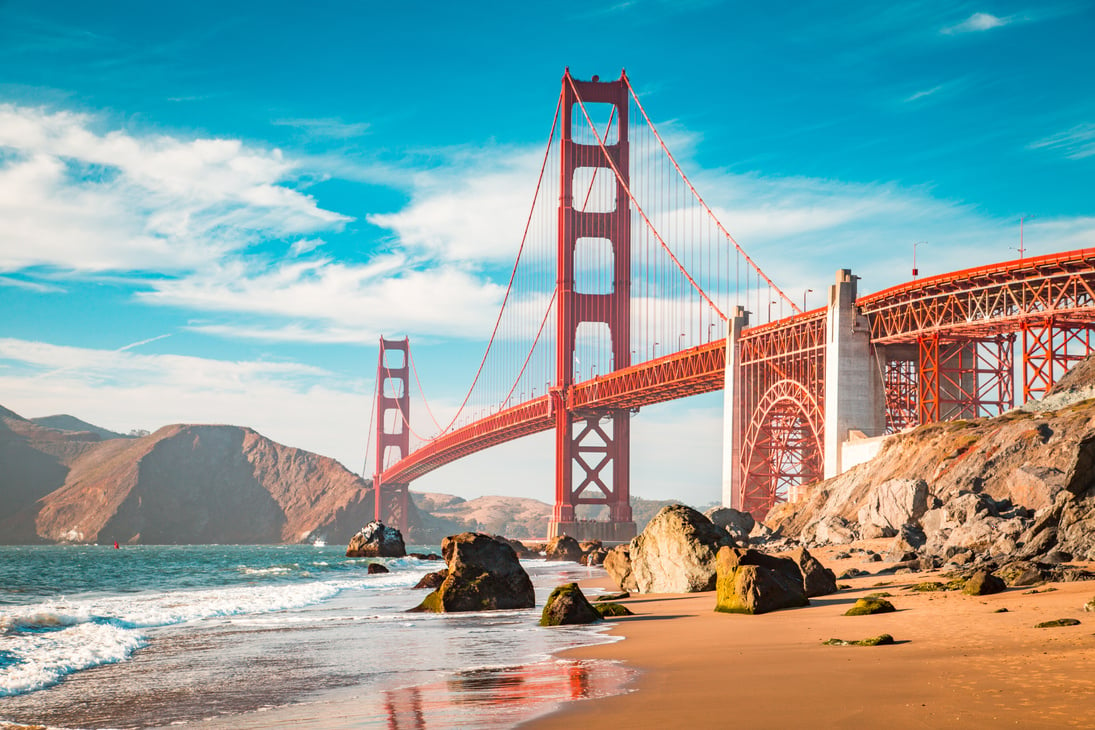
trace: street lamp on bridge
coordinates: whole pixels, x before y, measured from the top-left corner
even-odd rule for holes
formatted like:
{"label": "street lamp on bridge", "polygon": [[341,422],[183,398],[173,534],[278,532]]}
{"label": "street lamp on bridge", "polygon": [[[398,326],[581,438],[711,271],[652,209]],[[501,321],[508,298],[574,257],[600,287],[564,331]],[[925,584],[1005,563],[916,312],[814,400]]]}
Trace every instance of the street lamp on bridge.
{"label": "street lamp on bridge", "polygon": [[1021,215],[1019,219],[1020,227],[1020,240],[1018,249],[1020,260],[1024,258],[1025,248],[1024,249],[1023,226],[1024,219],[1033,218],[1036,216],[1027,214],[1029,215]]}
{"label": "street lamp on bridge", "polygon": [[921,245],[925,245],[928,243],[925,241],[918,241],[913,243],[913,255],[912,278],[915,279],[918,275],[918,269],[916,265],[916,250],[917,246]]}
{"label": "street lamp on bridge", "polygon": [[803,305],[802,307],[804,313],[807,308],[807,294],[813,292],[813,289],[806,289],[803,293]]}
{"label": "street lamp on bridge", "polygon": [[775,301],[777,300],[770,300],[768,306],[768,314],[767,321],[770,322],[772,321],[772,313],[771,315],[772,304],[778,303]]}

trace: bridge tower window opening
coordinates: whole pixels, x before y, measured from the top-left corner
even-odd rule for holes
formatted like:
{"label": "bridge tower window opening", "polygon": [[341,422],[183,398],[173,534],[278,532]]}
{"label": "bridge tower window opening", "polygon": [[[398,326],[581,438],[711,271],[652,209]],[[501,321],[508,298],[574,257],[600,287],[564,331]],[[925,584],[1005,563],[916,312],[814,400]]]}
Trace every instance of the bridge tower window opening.
{"label": "bridge tower window opening", "polygon": [[619,191],[616,177],[612,169],[608,167],[580,167],[574,171],[572,184],[572,188],[575,192],[574,201],[574,210],[583,213],[613,213],[617,208]]}
{"label": "bridge tower window opening", "polygon": [[578,238],[575,245],[575,276],[574,291],[579,294],[603,295],[612,294],[616,289],[613,275],[615,256],[612,241],[604,237],[583,236]]}

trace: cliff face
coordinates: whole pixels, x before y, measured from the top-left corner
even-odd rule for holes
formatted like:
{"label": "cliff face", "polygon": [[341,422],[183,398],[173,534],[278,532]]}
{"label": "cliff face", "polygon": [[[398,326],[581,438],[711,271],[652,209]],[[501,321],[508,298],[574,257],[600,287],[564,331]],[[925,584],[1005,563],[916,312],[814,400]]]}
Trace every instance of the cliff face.
{"label": "cliff face", "polygon": [[994,418],[931,424],[891,438],[874,459],[836,477],[807,487],[805,496],[797,502],[777,505],[764,521],[783,536],[809,544],[846,543],[856,539],[900,536],[902,549],[915,546],[945,557],[961,550],[1003,558],[1013,556],[1040,558],[1055,550],[1083,559],[1095,559],[1095,390],[1083,379],[1095,377],[1094,361],[1089,361],[1073,376],[1039,402]]}
{"label": "cliff face", "polygon": [[[198,543],[262,543],[299,542],[318,538],[341,543],[373,518],[372,491],[368,483],[332,459],[276,443],[247,428],[212,425],[173,425],[141,438],[101,441],[95,431],[69,432],[44,428],[5,410],[0,413],[0,540],[11,545],[41,542],[127,542],[153,544]],[[412,508],[412,524],[420,518]]]}

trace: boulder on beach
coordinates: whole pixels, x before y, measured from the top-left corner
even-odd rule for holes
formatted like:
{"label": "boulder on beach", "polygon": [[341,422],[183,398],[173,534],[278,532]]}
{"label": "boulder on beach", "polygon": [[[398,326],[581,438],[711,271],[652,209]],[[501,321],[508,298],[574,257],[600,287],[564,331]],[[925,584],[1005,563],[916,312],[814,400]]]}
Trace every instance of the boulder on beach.
{"label": "boulder on beach", "polygon": [[727,507],[714,507],[703,514],[714,524],[726,530],[738,545],[747,545],[756,523],[754,518],[750,513]]}
{"label": "boulder on beach", "polygon": [[618,545],[607,553],[603,562],[603,567],[620,590],[627,592],[637,590],[630,559],[630,550],[628,545]]}
{"label": "boulder on beach", "polygon": [[550,595],[544,607],[540,621],[540,626],[555,626],[593,623],[601,619],[601,615],[588,601],[576,583],[568,583],[555,588]]}
{"label": "boulder on beach", "polygon": [[[723,529],[715,525],[701,513],[685,505],[670,505],[659,511],[642,532],[631,541],[629,548],[631,567],[636,590],[641,593],[686,593],[714,590],[716,581],[716,556],[720,548],[735,545],[732,537]],[[622,590],[629,590],[626,586],[620,585]]]}
{"label": "boulder on beach", "polygon": [[609,551],[601,546],[597,546],[589,550],[583,554],[579,561],[582,565],[591,566],[602,566]]}
{"label": "boulder on beach", "polygon": [[1006,590],[1007,586],[1003,580],[995,575],[986,571],[981,570],[974,573],[966,582],[962,589],[963,593],[969,595],[988,595],[998,593]]}
{"label": "boulder on beach", "polygon": [[551,561],[562,561],[579,562],[583,554],[583,551],[577,540],[567,535],[560,535],[551,539],[548,543],[545,549],[545,559]]}
{"label": "boulder on beach", "polygon": [[794,560],[769,555],[750,549],[722,547],[717,554],[717,582],[716,611],[728,613],[760,614],[782,609],[809,605],[800,571]]}
{"label": "boulder on beach", "polygon": [[383,574],[390,573],[390,570],[384,565],[380,563],[371,563],[368,565],[367,572],[370,574]]}
{"label": "boulder on beach", "polygon": [[873,614],[896,612],[895,607],[888,601],[882,598],[863,597],[858,599],[853,606],[844,613],[845,616],[874,615]]}
{"label": "boulder on beach", "polygon": [[406,557],[406,550],[402,535],[398,529],[384,525],[381,521],[375,520],[366,525],[356,534],[351,538],[346,553],[346,557]]}
{"label": "boulder on beach", "polygon": [[790,556],[801,572],[804,590],[807,598],[826,595],[837,592],[836,576],[832,570],[825,567],[804,547],[792,552]]}
{"label": "boulder on beach", "polygon": [[635,615],[632,611],[622,604],[611,602],[601,602],[593,604],[593,607],[602,618],[626,616]]}
{"label": "boulder on beach", "polygon": [[442,553],[447,562],[448,573],[438,588],[428,595],[413,611],[436,612],[451,612],[530,608],[535,604],[534,590],[530,578],[521,565],[512,546],[487,534],[467,532],[445,538],[442,543]]}
{"label": "boulder on beach", "polygon": [[441,585],[448,573],[447,568],[442,570],[429,573],[426,573],[412,589],[436,589]]}

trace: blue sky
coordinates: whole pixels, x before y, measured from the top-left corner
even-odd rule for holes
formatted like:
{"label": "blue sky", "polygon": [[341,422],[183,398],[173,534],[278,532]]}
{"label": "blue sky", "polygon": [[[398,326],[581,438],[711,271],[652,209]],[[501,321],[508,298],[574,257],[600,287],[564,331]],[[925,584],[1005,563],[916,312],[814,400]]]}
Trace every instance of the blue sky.
{"label": "blue sky", "polygon": [[[914,240],[924,275],[1016,256],[1020,215],[1030,255],[1095,245],[1095,92],[1095,11],[1090,3],[786,3],[773,10],[754,4],[685,1],[588,2],[569,10],[547,3],[37,3],[8,0],[0,8],[0,403],[28,417],[67,412],[121,432],[182,421],[244,424],[280,441],[332,456],[356,471],[362,467],[378,335],[411,335],[424,386],[442,414],[459,404],[489,334],[513,253],[566,65],[580,78],[615,77],[623,67],[694,181],[736,238],[789,293],[813,288],[816,307],[836,268],[853,267],[867,292],[907,279]],[[717,394],[649,409],[635,419],[634,494],[704,502],[718,499],[721,401]],[[440,470],[413,488],[462,494],[505,493],[551,499],[551,438],[535,437]]]}

